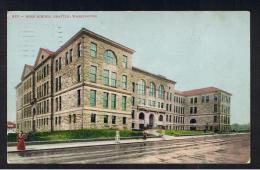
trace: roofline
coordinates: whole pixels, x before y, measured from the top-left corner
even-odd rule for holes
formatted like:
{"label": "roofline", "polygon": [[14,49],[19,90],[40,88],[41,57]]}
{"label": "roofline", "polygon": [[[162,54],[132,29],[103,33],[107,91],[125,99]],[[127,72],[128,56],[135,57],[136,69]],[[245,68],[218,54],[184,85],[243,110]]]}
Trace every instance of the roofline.
{"label": "roofline", "polygon": [[71,42],[78,37],[83,34],[85,34],[89,35],[89,36],[102,41],[107,43],[111,45],[119,48],[128,52],[132,54],[136,51],[123,45],[116,42],[105,37],[95,33],[85,28],[83,28],[75,34],[66,42],[57,50],[55,51],[53,55],[55,56],[56,55],[60,52],[65,48],[70,45]]}
{"label": "roofline", "polygon": [[[177,91],[176,93],[176,91],[174,92],[178,95],[181,95],[186,97],[195,96],[203,94],[211,93],[218,92],[222,92],[226,93],[231,96],[232,96],[232,94],[228,92],[218,88],[217,87],[209,86],[209,87],[199,88],[191,90],[183,91]],[[215,88],[215,91],[207,92],[202,92],[198,94],[192,95],[186,94],[184,93],[190,92],[196,90],[207,88],[211,88],[210,87]]]}
{"label": "roofline", "polygon": [[176,82],[167,78],[163,77],[159,75],[157,75],[155,74],[142,69],[132,66],[132,70],[135,71],[143,72],[143,73],[154,76],[163,80],[165,80],[174,84],[176,84]]}
{"label": "roofline", "polygon": [[16,89],[21,85],[22,85],[22,82],[21,82],[15,86],[15,90]]}

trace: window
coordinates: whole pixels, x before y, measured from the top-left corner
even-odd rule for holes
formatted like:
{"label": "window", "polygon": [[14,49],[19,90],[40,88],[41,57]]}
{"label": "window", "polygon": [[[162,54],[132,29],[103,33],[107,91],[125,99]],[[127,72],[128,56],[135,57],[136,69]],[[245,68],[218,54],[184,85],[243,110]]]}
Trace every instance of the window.
{"label": "window", "polygon": [[59,126],[61,123],[61,117],[59,115]]}
{"label": "window", "polygon": [[96,90],[91,90],[90,93],[90,106],[92,107],[96,106]]}
{"label": "window", "polygon": [[111,109],[116,109],[116,94],[112,94],[111,97]]}
{"label": "window", "polygon": [[62,105],[61,100],[61,96],[59,96],[59,110],[61,110],[62,106],[61,108]]}
{"label": "window", "polygon": [[202,96],[202,101],[200,102],[204,103],[205,101],[205,96]]}
{"label": "window", "polygon": [[161,114],[159,117],[159,121],[163,121],[163,116]]}
{"label": "window", "polygon": [[70,64],[72,62],[73,50],[74,49],[70,49],[69,54]]}
{"label": "window", "polygon": [[109,85],[109,70],[103,70],[103,84],[105,85]]}
{"label": "window", "polygon": [[140,80],[138,86],[138,90],[139,94],[145,95],[145,81],[144,80]]}
{"label": "window", "polygon": [[[59,83],[58,85],[59,82],[57,77],[55,80],[55,90],[57,93],[58,89],[58,87]],[[40,89],[39,91],[39,97],[40,95]]]}
{"label": "window", "polygon": [[217,116],[214,116],[214,123],[218,122],[217,121]]}
{"label": "window", "polygon": [[197,97],[194,98],[194,103],[197,103]]}
{"label": "window", "polygon": [[126,96],[122,96],[122,111],[126,111]]}
{"label": "window", "polygon": [[66,52],[65,57],[65,61],[66,65],[69,64],[69,59],[68,52]]}
{"label": "window", "polygon": [[193,112],[193,107],[190,107],[190,114],[194,113]]}
{"label": "window", "polygon": [[108,115],[105,115],[104,118],[104,123],[107,124],[108,122]]}
{"label": "window", "polygon": [[197,107],[194,107],[194,113],[197,113]]}
{"label": "window", "polygon": [[103,108],[108,108],[108,95],[110,95],[106,92],[104,92],[103,95]]}
{"label": "window", "polygon": [[112,87],[116,87],[116,74],[117,73],[113,72],[111,74],[111,85]]}
{"label": "window", "polygon": [[193,104],[193,98],[190,98],[190,103]]}
{"label": "window", "polygon": [[135,82],[132,82],[132,92],[135,92]]}
{"label": "window", "polygon": [[58,117],[55,117],[55,125],[57,125],[58,121]]}
{"label": "window", "polygon": [[214,101],[217,101],[218,99],[217,95],[214,95]]}
{"label": "window", "polygon": [[123,117],[123,123],[125,126],[126,122],[126,117]]}
{"label": "window", "polygon": [[113,116],[112,114],[112,124],[116,124],[116,116]]}
{"label": "window", "polygon": [[135,97],[132,97],[132,106],[136,105],[135,104]]}
{"label": "window", "polygon": [[77,105],[80,106],[81,104],[81,90],[79,90],[81,89],[77,90]]}
{"label": "window", "polygon": [[59,90],[61,90],[61,76],[59,76]]}
{"label": "window", "polygon": [[59,59],[55,60],[55,70],[57,73],[58,69],[58,60]]}
{"label": "window", "polygon": [[135,110],[132,110],[132,119],[136,118],[135,117]]}
{"label": "window", "polygon": [[123,57],[122,64],[123,68],[127,68],[127,62],[128,64],[127,58],[128,57],[123,55]]}
{"label": "window", "polygon": [[154,98],[155,94],[155,86],[153,82],[150,82],[149,95],[149,96],[153,96]]}
{"label": "window", "polygon": [[90,53],[90,54],[92,57],[96,57],[97,51],[97,45],[95,43],[91,42]]}
{"label": "window", "polygon": [[[59,57],[59,70],[61,70],[61,57]],[[48,64],[47,66],[47,75],[48,73]]]}
{"label": "window", "polygon": [[91,113],[91,123],[95,123],[96,121],[96,114],[95,113]]}
{"label": "window", "polygon": [[76,123],[76,114],[73,114],[73,123]]}
{"label": "window", "polygon": [[209,101],[209,96],[206,96],[206,103],[210,102]]}
{"label": "window", "polygon": [[114,52],[110,50],[106,50],[104,54],[104,59],[106,63],[112,64],[116,65],[116,58]]}
{"label": "window", "polygon": [[159,87],[158,96],[159,98],[164,99],[164,89],[163,85],[160,85]]}
{"label": "window", "polygon": [[69,115],[69,123],[71,123],[72,117],[71,119],[71,115]]}
{"label": "window", "polygon": [[90,76],[89,74],[90,78],[91,83],[92,82],[96,82],[96,75],[97,67],[96,66],[92,66],[91,64],[90,71]]}
{"label": "window", "polygon": [[59,107],[58,102],[58,98],[55,98],[56,104],[55,102],[56,106],[56,111],[58,111]]}
{"label": "window", "polygon": [[217,112],[217,104],[214,104],[214,112]]}
{"label": "window", "polygon": [[122,87],[123,89],[127,89],[127,77],[128,76],[124,75],[122,77]]}
{"label": "window", "polygon": [[81,55],[82,46],[81,43],[78,43],[77,48],[77,56],[80,57]]}
{"label": "window", "polygon": [[82,71],[81,70],[81,66],[80,64],[77,68],[77,81],[80,82],[81,80],[82,74],[81,76],[82,72],[81,74]]}

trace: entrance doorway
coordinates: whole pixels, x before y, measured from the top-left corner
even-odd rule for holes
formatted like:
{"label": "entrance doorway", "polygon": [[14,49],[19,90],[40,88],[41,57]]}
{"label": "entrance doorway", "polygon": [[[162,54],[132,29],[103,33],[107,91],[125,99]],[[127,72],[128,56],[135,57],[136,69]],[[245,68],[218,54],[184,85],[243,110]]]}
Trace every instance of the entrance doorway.
{"label": "entrance doorway", "polygon": [[149,128],[153,128],[154,126],[154,115],[152,114],[150,114],[149,119],[149,125],[148,126]]}

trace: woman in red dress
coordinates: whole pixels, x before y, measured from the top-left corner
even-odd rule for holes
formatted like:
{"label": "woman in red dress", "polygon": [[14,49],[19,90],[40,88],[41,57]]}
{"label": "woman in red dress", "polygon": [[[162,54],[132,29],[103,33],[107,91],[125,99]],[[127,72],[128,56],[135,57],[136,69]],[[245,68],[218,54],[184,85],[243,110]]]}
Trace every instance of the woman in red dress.
{"label": "woman in red dress", "polygon": [[23,131],[20,131],[18,135],[17,136],[17,143],[18,141],[17,146],[17,150],[25,150],[25,134],[24,136]]}

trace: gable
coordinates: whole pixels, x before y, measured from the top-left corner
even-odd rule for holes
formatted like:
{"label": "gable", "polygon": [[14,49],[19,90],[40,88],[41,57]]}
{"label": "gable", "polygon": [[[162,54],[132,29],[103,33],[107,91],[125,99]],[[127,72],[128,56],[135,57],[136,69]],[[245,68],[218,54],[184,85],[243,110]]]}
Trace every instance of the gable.
{"label": "gable", "polygon": [[22,80],[33,71],[33,66],[25,64],[21,78],[21,80]]}
{"label": "gable", "polygon": [[47,49],[41,48],[40,49],[37,56],[34,66],[35,67],[51,56],[55,53]]}

